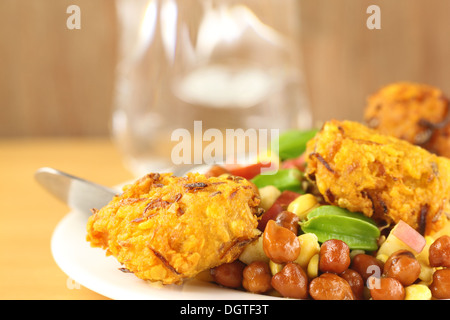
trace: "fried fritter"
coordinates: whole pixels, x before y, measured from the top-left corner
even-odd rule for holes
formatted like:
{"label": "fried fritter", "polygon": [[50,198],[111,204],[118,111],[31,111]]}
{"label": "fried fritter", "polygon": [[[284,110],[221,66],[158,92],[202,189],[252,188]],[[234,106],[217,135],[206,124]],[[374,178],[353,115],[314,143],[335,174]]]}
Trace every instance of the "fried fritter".
{"label": "fried fritter", "polygon": [[[442,156],[450,157],[450,149],[446,147],[450,144],[450,137],[444,134],[442,130],[449,121],[449,101],[439,89],[432,86],[421,84],[405,82],[398,82],[384,87],[376,93],[369,97],[365,112],[364,119],[368,126],[382,133],[394,136],[425,148],[430,151]],[[447,131],[450,132],[450,126]]]}
{"label": "fried fritter", "polygon": [[257,213],[260,200],[257,188],[247,180],[237,177],[218,177],[208,178],[200,174],[189,174],[185,177],[176,177],[169,174],[149,174],[133,184],[124,187],[122,194],[117,196],[107,205],[93,214],[88,220],[87,231],[87,239],[92,246],[107,249],[107,254],[112,255],[130,271],[140,278],[147,280],[160,281],[165,284],[180,283],[185,279],[193,277],[202,271],[234,260],[239,256],[245,245],[257,237]]}
{"label": "fried fritter", "polygon": [[430,153],[424,149],[397,138],[381,134],[358,123],[347,121],[340,122],[333,120],[326,123],[314,139],[309,142],[307,152],[307,177],[313,181],[327,202],[356,212],[360,212],[380,222],[384,221],[390,224],[403,220],[420,232],[429,235],[442,228],[450,215],[450,160]]}

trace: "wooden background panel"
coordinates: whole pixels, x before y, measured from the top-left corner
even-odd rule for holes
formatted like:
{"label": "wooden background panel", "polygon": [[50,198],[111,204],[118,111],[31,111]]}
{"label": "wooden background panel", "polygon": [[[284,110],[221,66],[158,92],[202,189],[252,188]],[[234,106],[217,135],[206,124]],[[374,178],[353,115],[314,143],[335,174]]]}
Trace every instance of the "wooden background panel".
{"label": "wooden background panel", "polygon": [[[318,0],[302,2],[302,30],[305,66],[315,118],[321,120],[332,118],[361,120],[367,96],[377,90],[382,86],[395,81],[410,81],[423,82],[440,87],[450,95],[450,69],[447,62],[450,57],[450,25],[447,20],[446,16],[450,9],[450,2],[439,0],[422,1],[418,0],[377,1],[365,0],[355,1],[349,0],[335,1]],[[365,11],[370,4],[378,4],[381,10],[381,30],[369,30],[366,26],[366,21],[369,16]]]}
{"label": "wooden background panel", "polygon": [[[117,28],[112,0],[1,0],[0,8],[0,136],[64,135],[87,136],[108,134],[114,84],[114,69],[116,61]],[[428,83],[440,87],[450,95],[450,71],[447,65],[450,55],[450,24],[447,16],[450,11],[450,1],[442,0],[358,0],[301,0],[300,22],[305,74],[314,117],[318,121],[333,118],[361,120],[366,97],[380,87],[393,81],[408,80]],[[67,7],[75,3],[81,8],[82,18],[81,30],[68,30],[66,26]],[[381,9],[381,30],[368,30],[366,26],[367,6],[377,4]]]}
{"label": "wooden background panel", "polygon": [[[115,52],[116,30],[113,1],[109,0],[79,0],[75,1],[61,0],[1,0],[0,5],[0,126],[0,135],[7,136],[47,135],[104,135],[108,130],[108,122],[104,120],[110,118],[111,96],[113,88],[113,75],[116,56]],[[81,30],[69,30],[66,25],[66,19],[70,16],[66,12],[67,7],[75,3],[81,7]]]}

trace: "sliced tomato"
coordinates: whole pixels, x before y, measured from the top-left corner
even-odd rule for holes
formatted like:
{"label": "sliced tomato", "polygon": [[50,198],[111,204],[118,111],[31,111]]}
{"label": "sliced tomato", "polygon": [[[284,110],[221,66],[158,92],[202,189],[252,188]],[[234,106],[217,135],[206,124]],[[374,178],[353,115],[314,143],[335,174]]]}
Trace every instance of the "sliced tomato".
{"label": "sliced tomato", "polygon": [[305,153],[303,153],[303,154],[296,158],[286,160],[281,163],[281,168],[284,169],[296,168],[303,172],[305,171],[306,161]]}
{"label": "sliced tomato", "polygon": [[224,167],[229,171],[230,174],[237,176],[239,176],[248,180],[249,180],[260,174],[262,169],[271,167],[271,163],[262,163],[258,162],[258,163],[242,166],[244,165],[228,165]]}

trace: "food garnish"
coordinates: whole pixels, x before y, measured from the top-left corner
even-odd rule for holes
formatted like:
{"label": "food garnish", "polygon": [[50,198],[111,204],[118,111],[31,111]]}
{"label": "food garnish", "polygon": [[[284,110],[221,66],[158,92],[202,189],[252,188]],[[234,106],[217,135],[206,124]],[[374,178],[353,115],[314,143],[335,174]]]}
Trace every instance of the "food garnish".
{"label": "food garnish", "polygon": [[363,215],[358,213],[354,213],[340,207],[325,205],[313,210],[307,216],[307,220],[301,223],[301,228],[304,233],[314,233],[318,238],[321,243],[331,239],[338,239],[343,241],[352,249],[359,249],[371,251],[378,249],[378,239],[380,235],[380,231],[376,224]]}
{"label": "food garnish", "polygon": [[258,188],[262,188],[266,186],[273,186],[282,191],[288,190],[293,191],[299,193],[304,193],[301,182],[303,173],[295,167],[290,169],[280,169],[275,172],[269,172],[264,174],[260,174],[255,177],[251,180]]}

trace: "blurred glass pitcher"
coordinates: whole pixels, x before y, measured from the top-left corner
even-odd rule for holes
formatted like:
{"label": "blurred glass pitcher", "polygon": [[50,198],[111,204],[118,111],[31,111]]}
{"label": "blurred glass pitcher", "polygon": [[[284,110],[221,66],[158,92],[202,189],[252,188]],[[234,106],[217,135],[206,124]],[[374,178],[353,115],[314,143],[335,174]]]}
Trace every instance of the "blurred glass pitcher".
{"label": "blurred glass pitcher", "polygon": [[203,131],[212,128],[222,130],[238,128],[243,129],[278,129],[282,131],[291,128],[311,128],[311,115],[305,94],[305,86],[301,67],[298,0],[258,0],[238,1],[216,0],[116,0],[116,6],[119,22],[120,42],[112,130],[114,139],[121,150],[128,166],[138,176],[153,171],[163,171],[172,167],[171,150],[178,141],[172,141],[171,136],[175,129],[184,128],[192,132],[195,121],[201,121]]}

